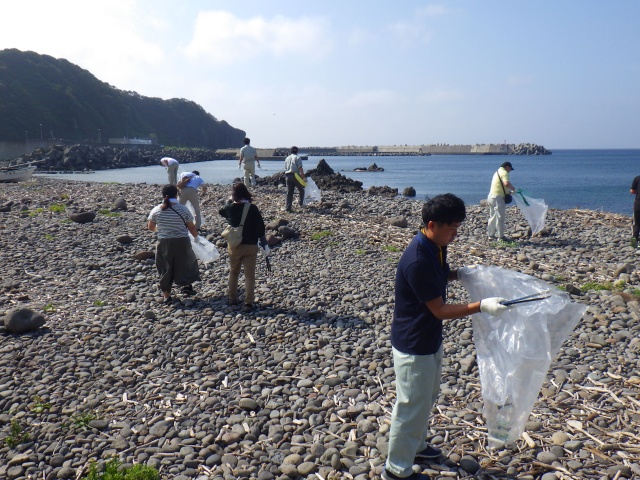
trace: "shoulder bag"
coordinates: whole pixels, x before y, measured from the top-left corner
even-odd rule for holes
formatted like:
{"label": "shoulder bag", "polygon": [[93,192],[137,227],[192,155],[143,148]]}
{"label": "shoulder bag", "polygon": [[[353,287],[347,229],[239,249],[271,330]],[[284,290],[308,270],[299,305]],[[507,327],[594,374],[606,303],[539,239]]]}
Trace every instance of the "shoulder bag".
{"label": "shoulder bag", "polygon": [[503,183],[500,176],[499,171],[497,171],[497,174],[502,187],[504,193],[505,203],[505,204],[509,204],[512,202],[513,198],[511,194],[507,194]]}
{"label": "shoulder bag", "polygon": [[242,242],[243,228],[250,205],[249,203],[245,203],[239,227],[233,227],[229,225],[225,228],[221,234],[222,237],[226,239],[227,243],[230,247],[236,247]]}

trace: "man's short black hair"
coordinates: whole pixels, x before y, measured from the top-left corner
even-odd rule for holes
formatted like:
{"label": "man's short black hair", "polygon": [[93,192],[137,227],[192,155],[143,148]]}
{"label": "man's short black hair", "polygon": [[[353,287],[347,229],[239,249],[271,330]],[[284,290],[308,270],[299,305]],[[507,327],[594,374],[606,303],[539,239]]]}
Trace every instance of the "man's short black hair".
{"label": "man's short black hair", "polygon": [[429,221],[432,221],[443,224],[450,224],[463,221],[466,217],[466,209],[463,201],[458,197],[448,192],[447,194],[439,195],[428,200],[424,205],[422,209],[422,218],[424,225],[428,225]]}
{"label": "man's short black hair", "polygon": [[245,145],[249,145],[250,143],[250,138],[246,137],[245,139],[244,137],[244,143]]}
{"label": "man's short black hair", "polygon": [[200,172],[196,170],[195,170],[191,172],[194,173],[192,174],[199,176],[200,174]]}

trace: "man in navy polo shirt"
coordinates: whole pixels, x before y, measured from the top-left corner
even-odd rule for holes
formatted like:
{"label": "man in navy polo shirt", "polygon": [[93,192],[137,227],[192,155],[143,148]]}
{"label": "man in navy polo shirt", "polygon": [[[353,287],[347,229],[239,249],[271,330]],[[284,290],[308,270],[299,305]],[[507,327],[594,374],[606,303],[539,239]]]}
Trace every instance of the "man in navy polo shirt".
{"label": "man in navy polo shirt", "polygon": [[427,443],[428,425],[431,410],[438,396],[441,377],[442,360],[443,320],[459,318],[480,312],[495,315],[508,308],[500,304],[503,298],[493,297],[469,304],[446,304],[446,294],[447,282],[463,276],[470,267],[451,270],[447,262],[447,245],[455,239],[458,229],[466,216],[465,205],[461,199],[452,194],[443,194],[428,200],[422,210],[423,227],[404,252],[397,267],[395,289],[395,308],[391,331],[391,339],[396,377],[396,402],[392,414],[387,462],[382,477],[387,480],[405,479],[426,480],[428,475],[414,472],[412,468],[415,463],[440,457],[441,451]]}

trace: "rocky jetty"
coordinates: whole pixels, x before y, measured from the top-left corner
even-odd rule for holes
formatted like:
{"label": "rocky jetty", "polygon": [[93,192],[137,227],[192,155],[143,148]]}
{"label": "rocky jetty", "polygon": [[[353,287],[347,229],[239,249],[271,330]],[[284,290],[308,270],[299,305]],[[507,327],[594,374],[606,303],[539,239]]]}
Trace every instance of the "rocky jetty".
{"label": "rocky jetty", "polygon": [[[316,168],[306,171],[305,175],[312,177],[315,182],[322,191],[326,191],[331,190],[337,192],[355,192],[362,191],[362,182],[354,180],[334,171],[324,159],[320,159]],[[279,172],[273,175],[256,179],[258,185],[270,185],[278,187],[282,187],[286,186],[286,176],[284,172]]]}
{"label": "rocky jetty", "polygon": [[526,143],[515,145],[512,154],[517,155],[549,155],[553,152],[549,150],[543,146],[529,143]]}
{"label": "rocky jetty", "polygon": [[[323,201],[291,214],[282,212],[286,190],[268,183],[252,190],[273,236],[284,224],[298,235],[283,237],[271,257],[272,275],[266,273],[263,259],[258,260],[256,310],[248,314],[226,304],[227,255],[220,235],[225,223],[216,211],[228,198],[230,186],[212,186],[202,200],[207,237],[220,246],[221,259],[204,267],[195,297],[179,297],[170,307],[161,304],[153,258],[155,236],[144,228],[149,210],[160,201],[160,185],[101,184],[38,178],[30,182],[5,185],[0,192],[0,240],[3,274],[0,290],[0,317],[26,307],[46,320],[35,332],[15,333],[0,329],[0,479],[77,479],[86,474],[92,461],[101,464],[116,455],[127,465],[139,463],[156,467],[163,479],[379,479],[387,450],[390,413],[395,400],[394,375],[389,337],[393,309],[395,264],[420,225],[421,202],[400,197],[387,198],[359,192],[324,191]],[[506,233],[515,238],[510,244],[486,241],[487,208],[470,205],[467,218],[449,252],[452,265],[491,264],[527,273],[569,291],[573,301],[587,305],[589,309],[552,364],[522,438],[501,450],[489,450],[470,317],[446,322],[441,393],[432,417],[431,439],[447,456],[420,467],[434,478],[620,479],[640,476],[637,424],[640,420],[640,280],[637,269],[639,251],[629,247],[630,217],[578,210],[548,211],[546,235],[530,237],[528,227],[516,208],[508,208]],[[454,280],[448,289],[451,302],[466,302],[467,292]],[[79,224],[68,219],[71,211],[96,213],[91,221]]]}
{"label": "rocky jetty", "polygon": [[39,148],[6,164],[15,165],[34,163],[38,166],[38,171],[74,171],[99,170],[147,166],[159,164],[159,159],[166,156],[176,158],[181,164],[205,161],[227,157],[212,150],[200,149],[172,148],[126,148],[110,146],[98,146],[83,144],[76,144],[72,145],[54,145],[47,148]]}

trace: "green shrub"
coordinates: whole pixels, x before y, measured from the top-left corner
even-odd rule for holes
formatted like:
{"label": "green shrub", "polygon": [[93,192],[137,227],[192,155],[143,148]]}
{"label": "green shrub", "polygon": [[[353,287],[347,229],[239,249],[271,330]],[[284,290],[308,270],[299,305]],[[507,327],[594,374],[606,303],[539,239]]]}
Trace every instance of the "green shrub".
{"label": "green shrub", "polygon": [[126,468],[121,468],[121,463],[117,458],[113,458],[105,463],[104,471],[99,472],[97,465],[94,461],[90,464],[88,476],[82,477],[82,480],[159,480],[159,473],[155,468],[139,464]]}
{"label": "green shrub", "polygon": [[64,204],[62,204],[57,203],[49,206],[49,210],[56,213],[60,213],[65,211],[66,207]]}
{"label": "green shrub", "polygon": [[332,232],[325,230],[326,231],[317,232],[312,234],[310,238],[313,240],[319,240],[321,239],[332,235]]}
{"label": "green shrub", "polygon": [[384,246],[382,247],[384,251],[391,252],[399,252],[400,250],[398,247],[390,245],[391,246]]}
{"label": "green shrub", "polygon": [[16,420],[12,420],[10,424],[10,432],[8,436],[4,438],[4,443],[10,448],[14,448],[18,445],[27,442],[29,439],[29,435],[25,432],[21,424]]}

